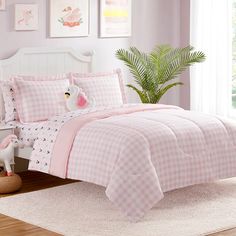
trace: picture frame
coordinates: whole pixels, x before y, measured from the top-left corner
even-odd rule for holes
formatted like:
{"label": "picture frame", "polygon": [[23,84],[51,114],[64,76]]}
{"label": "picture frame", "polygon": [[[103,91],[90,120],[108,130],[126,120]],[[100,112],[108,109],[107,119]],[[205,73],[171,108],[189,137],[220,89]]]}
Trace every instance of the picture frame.
{"label": "picture frame", "polygon": [[6,0],[0,0],[0,11],[4,11],[6,8]]}
{"label": "picture frame", "polygon": [[130,37],[132,34],[132,0],[100,0],[100,38],[121,37]]}
{"label": "picture frame", "polygon": [[18,31],[29,31],[38,30],[39,19],[38,10],[38,4],[15,4],[15,30]]}
{"label": "picture frame", "polygon": [[85,37],[89,36],[90,26],[90,0],[50,0],[50,37],[54,38],[75,37]]}

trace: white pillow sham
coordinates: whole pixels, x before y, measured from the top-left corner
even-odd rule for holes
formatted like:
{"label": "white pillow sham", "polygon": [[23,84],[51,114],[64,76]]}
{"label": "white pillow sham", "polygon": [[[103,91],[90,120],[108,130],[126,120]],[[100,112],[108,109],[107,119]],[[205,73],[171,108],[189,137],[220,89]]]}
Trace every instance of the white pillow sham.
{"label": "white pillow sham", "polygon": [[5,120],[5,109],[3,97],[1,85],[0,83],[0,120],[1,122]]}
{"label": "white pillow sham", "polygon": [[16,108],[15,97],[14,93],[13,84],[12,82],[5,82],[5,81],[0,83],[2,95],[2,104],[4,108],[2,108],[2,117],[3,117],[5,122],[15,121],[19,119]]}

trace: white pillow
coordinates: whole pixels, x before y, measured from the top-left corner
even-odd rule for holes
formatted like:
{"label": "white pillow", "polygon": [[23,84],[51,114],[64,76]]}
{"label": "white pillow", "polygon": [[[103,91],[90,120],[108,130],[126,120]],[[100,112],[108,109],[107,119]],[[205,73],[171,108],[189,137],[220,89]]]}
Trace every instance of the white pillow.
{"label": "white pillow", "polygon": [[2,94],[2,103],[3,107],[4,107],[2,111],[3,113],[3,117],[5,121],[6,122],[15,121],[19,119],[16,108],[15,98],[14,93],[13,87],[13,83],[9,81],[4,81],[0,83]]}
{"label": "white pillow", "polygon": [[1,86],[0,87],[0,122],[4,120],[5,118],[5,109],[3,97]]}
{"label": "white pillow", "polygon": [[98,106],[121,105],[125,103],[126,103],[126,99],[123,81],[121,75],[121,71],[118,69],[113,72],[109,73],[90,73],[86,74],[74,73],[71,74],[72,77],[72,81],[77,85],[85,92],[89,99],[94,99],[95,101],[95,105]]}
{"label": "white pillow", "polygon": [[35,81],[15,80],[14,83],[15,88],[17,109],[19,114],[20,121],[23,123],[33,122],[46,120],[56,115],[67,112],[64,99],[64,93],[66,89],[69,85],[69,80],[65,80],[43,81]]}

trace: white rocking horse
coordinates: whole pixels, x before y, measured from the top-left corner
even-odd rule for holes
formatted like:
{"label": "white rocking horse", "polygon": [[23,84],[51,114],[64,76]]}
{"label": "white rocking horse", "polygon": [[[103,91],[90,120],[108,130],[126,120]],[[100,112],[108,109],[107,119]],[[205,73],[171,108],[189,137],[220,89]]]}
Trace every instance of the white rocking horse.
{"label": "white rocking horse", "polygon": [[16,135],[8,135],[2,142],[0,145],[0,166],[3,166],[7,173],[7,176],[12,176],[13,174],[11,167],[11,164],[14,164],[14,148],[15,148],[19,146],[19,142]]}

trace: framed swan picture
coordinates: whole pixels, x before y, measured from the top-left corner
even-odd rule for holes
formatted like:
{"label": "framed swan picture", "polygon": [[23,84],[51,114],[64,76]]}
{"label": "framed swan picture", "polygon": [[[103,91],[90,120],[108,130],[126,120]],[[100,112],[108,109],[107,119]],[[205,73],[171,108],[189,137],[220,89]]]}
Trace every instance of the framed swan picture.
{"label": "framed swan picture", "polygon": [[50,37],[85,37],[89,35],[90,21],[90,0],[50,0]]}
{"label": "framed swan picture", "polygon": [[38,16],[38,5],[36,4],[15,4],[15,30],[20,31],[26,31],[37,30],[38,28],[39,21]]}

